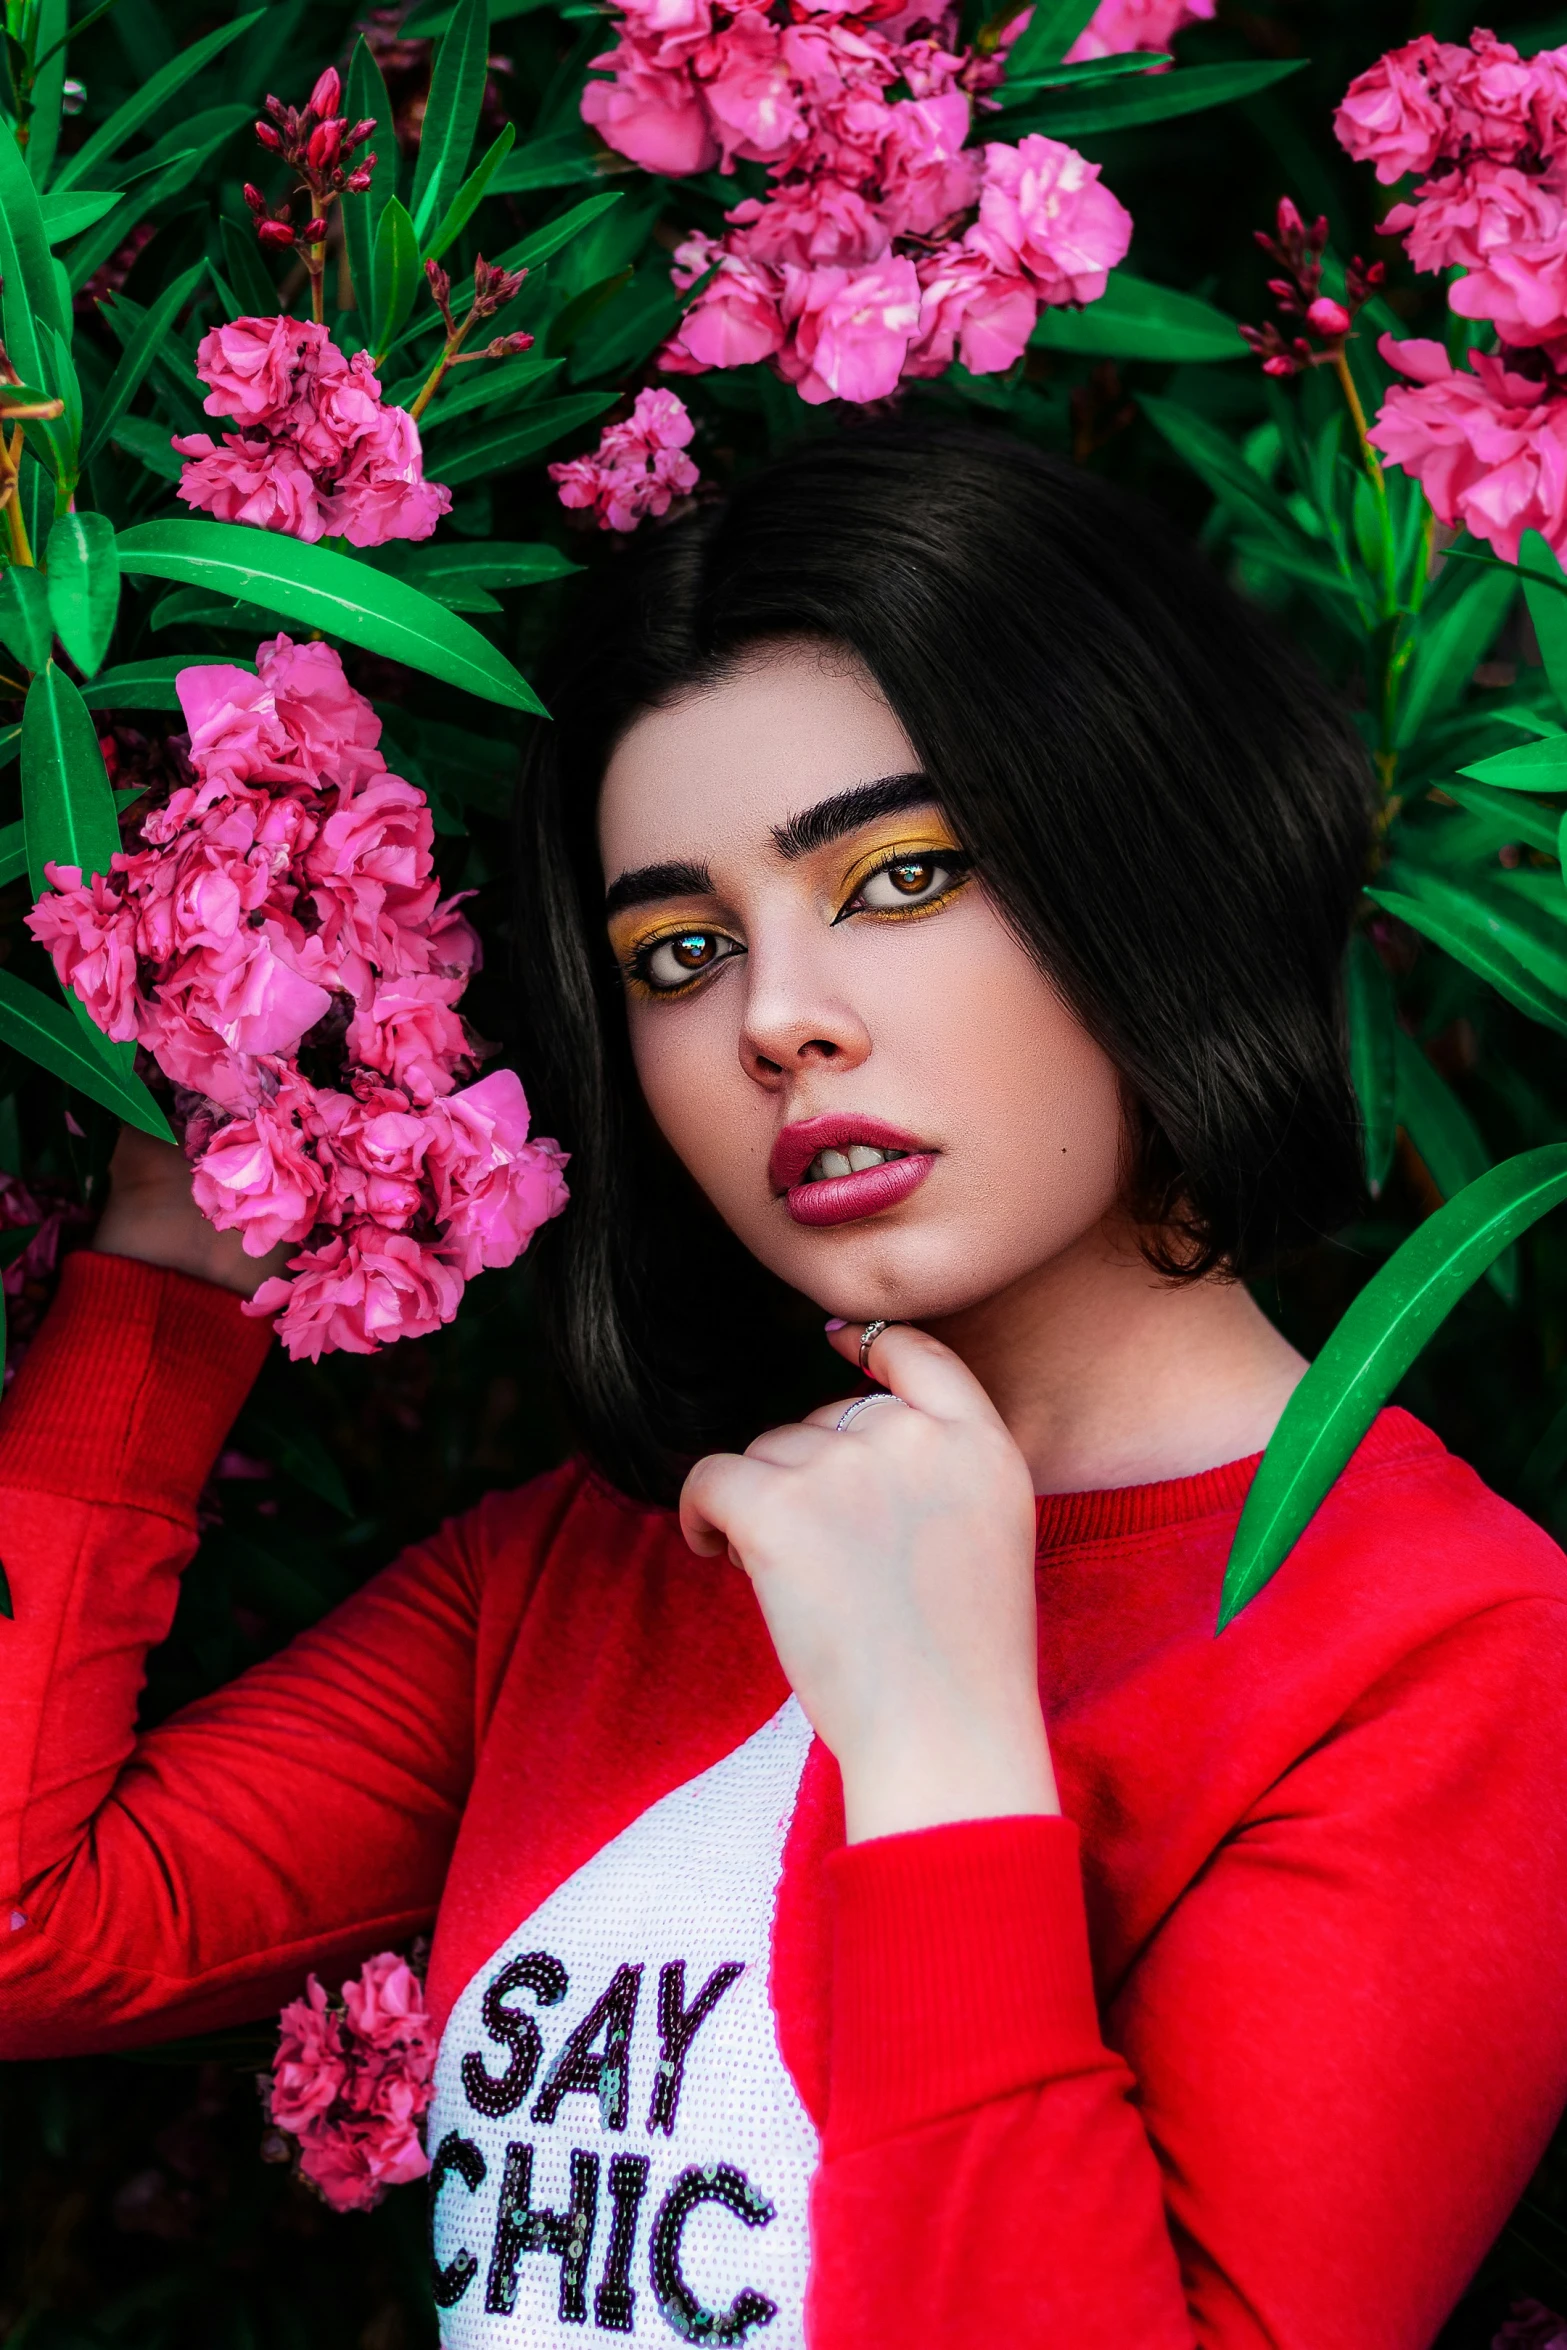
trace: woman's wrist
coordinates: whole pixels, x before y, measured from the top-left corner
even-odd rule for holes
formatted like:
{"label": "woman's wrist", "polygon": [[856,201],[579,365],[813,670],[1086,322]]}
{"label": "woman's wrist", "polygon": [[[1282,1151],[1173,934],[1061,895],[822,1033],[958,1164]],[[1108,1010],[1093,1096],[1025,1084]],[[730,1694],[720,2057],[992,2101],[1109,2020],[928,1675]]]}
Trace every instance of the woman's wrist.
{"label": "woman's wrist", "polygon": [[93,1242],[101,1253],[127,1257],[206,1281],[249,1298],[290,1253],[286,1247],[263,1259],[245,1255],[239,1232],[219,1232],[196,1205],[192,1193],[189,1167],[178,1148],[124,1127],[111,1164],[111,1187]]}
{"label": "woman's wrist", "polygon": [[969,1820],[1021,1815],[1060,1816],[1061,1806],[1042,1718],[1005,1727],[994,1723],[948,1723],[931,1720],[929,1709],[914,1708],[905,1728],[869,1743],[863,1751],[839,1758],[844,1786],[846,1840],[851,1843]]}

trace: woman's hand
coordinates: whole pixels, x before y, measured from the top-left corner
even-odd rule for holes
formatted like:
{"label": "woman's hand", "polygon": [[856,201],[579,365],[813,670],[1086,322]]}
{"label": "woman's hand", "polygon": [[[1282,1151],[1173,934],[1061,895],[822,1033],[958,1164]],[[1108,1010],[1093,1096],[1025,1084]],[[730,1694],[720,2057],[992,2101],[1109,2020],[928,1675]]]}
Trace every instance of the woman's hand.
{"label": "woman's hand", "polygon": [[[683,1534],[699,1554],[727,1553],[751,1577],[781,1664],[813,1726],[841,1764],[849,1841],[969,1818],[1060,1811],[1038,1692],[1034,1497],[1027,1465],[985,1392],[954,1353],[917,1328],[894,1324],[873,1341],[870,1366],[898,1401],[879,1400],[836,1433],[842,1403],[759,1437],[743,1455],[708,1455],[688,1475],[679,1504]],[[857,1361],[861,1328],[852,1325],[832,1335],[837,1351]]]}
{"label": "woman's hand", "polygon": [[94,1239],[95,1248],[184,1272],[248,1297],[295,1252],[287,1243],[261,1259],[245,1255],[238,1231],[219,1232],[200,1211],[192,1196],[190,1168],[181,1150],[124,1125],[112,1159],[110,1193]]}

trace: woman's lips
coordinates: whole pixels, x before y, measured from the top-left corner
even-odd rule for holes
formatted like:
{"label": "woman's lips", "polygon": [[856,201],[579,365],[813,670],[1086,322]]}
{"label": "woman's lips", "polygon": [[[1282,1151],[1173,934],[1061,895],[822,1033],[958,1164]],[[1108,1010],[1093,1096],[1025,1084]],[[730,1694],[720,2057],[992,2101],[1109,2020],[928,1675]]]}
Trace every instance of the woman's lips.
{"label": "woman's lips", "polygon": [[[925,1180],[938,1156],[912,1134],[865,1115],[846,1111],[821,1114],[789,1124],[776,1138],[768,1171],[775,1190],[783,1195],[792,1220],[807,1226],[837,1225],[882,1212],[904,1200]],[[808,1179],[810,1169],[824,1151],[846,1156],[858,1146],[899,1154],[872,1166]]]}
{"label": "woman's lips", "polygon": [[819,1227],[845,1223],[883,1212],[909,1197],[927,1177],[935,1163],[936,1153],[920,1151],[849,1175],[794,1183],[785,1194],[789,1215],[798,1224]]}

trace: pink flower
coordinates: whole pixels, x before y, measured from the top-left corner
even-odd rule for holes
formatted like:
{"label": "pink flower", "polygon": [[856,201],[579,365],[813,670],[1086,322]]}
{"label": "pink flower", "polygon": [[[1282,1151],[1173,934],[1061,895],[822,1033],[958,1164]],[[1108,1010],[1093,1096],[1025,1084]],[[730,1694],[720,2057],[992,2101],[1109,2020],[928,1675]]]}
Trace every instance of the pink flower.
{"label": "pink flower", "polygon": [[324,1989],[313,1974],[307,1980],[306,1995],[285,2005],[280,2018],[280,2043],[274,2062],[269,2101],[271,2116],[279,2127],[298,2133],[310,2127],[329,2111],[347,2086],[348,2064],[341,2023],[331,2011]]}
{"label": "pink flower", "polygon": [[712,69],[703,73],[703,94],[720,143],[724,169],[738,159],[768,163],[793,144],[804,132],[805,120],[797,101],[797,88],[781,47],[778,29],[754,10],[738,15],[711,46]]}
{"label": "pink flower", "polygon": [[175,494],[191,506],[223,520],[286,533],[310,544],[320,540],[331,528],[319,498],[316,481],[287,442],[225,435],[220,447],[205,433],[172,437],[171,446],[190,461],[183,468]]}
{"label": "pink flower", "polygon": [[1137,51],[1167,52],[1176,35],[1191,23],[1212,19],[1217,0],[1100,0],[1100,5],[1066,55],[1067,63]]}
{"label": "pink flower", "polygon": [[780,369],[810,405],[838,396],[859,403],[885,397],[896,387],[909,346],[919,326],[920,290],[912,261],[891,254],[857,274],[842,268],[823,268],[809,272],[786,267],[781,313],[793,336],[777,361]]}
{"label": "pink flower", "polygon": [[1099,180],[1099,170],[1068,146],[1033,133],[1014,146],[990,144],[984,148],[984,183],[977,222],[964,239],[971,249],[985,252],[1003,273],[1026,272],[1045,303],[1090,302],[1104,294],[1108,271],[1124,258],[1131,235],[1131,217]]}
{"label": "pink flower", "polygon": [[1519,160],[1530,151],[1550,150],[1559,140],[1564,97],[1561,53],[1546,51],[1529,60],[1520,59],[1516,48],[1479,27],[1470,34],[1468,46],[1457,51],[1457,61],[1446,91],[1449,125],[1444,151],[1457,157],[1486,156],[1505,163]]}
{"label": "pink flower", "polygon": [[596,67],[614,67],[614,80],[588,78],[581,101],[581,116],[610,147],[644,169],[659,175],[682,176],[710,169],[719,160],[720,148],[709,111],[683,68],[669,69],[653,62],[637,43],[624,38],[617,49],[593,60]]}
{"label": "pink flower", "polygon": [[964,366],[974,375],[1005,371],[1024,353],[1037,316],[1038,300],[1033,288],[1019,275],[1000,272],[986,253],[948,244],[920,265],[921,307],[918,336],[910,348],[903,372],[907,377],[938,376],[960,355]]}
{"label": "pink flower", "polygon": [[275,1328],[291,1359],[319,1360],[323,1351],[338,1350],[365,1355],[396,1339],[427,1335],[454,1317],[462,1294],[463,1276],[434,1250],[404,1233],[387,1232],[367,1220],[290,1260],[291,1280],[276,1277],[264,1283],[243,1310],[256,1318],[276,1314]]}
{"label": "pink flower", "polygon": [[717,274],[685,314],[660,359],[661,368],[682,373],[744,365],[772,357],[781,347],[785,332],[778,305],[782,286],[773,272],[758,267],[746,254],[725,253],[709,238],[696,234],[676,249],[673,276],[677,286],[690,286],[717,260]]}
{"label": "pink flower", "polygon": [[420,2128],[432,2096],[435,2048],[422,1985],[408,1963],[390,1952],[369,1960],[358,1977],[343,1984],[341,2008],[331,2004],[315,1976],[308,1978],[307,1995],[282,2010],[280,2045],[262,2092],[270,2121],[297,2139],[300,2172],[335,2210],[369,2210],[391,2186],[420,2178],[428,2169]]}
{"label": "pink flower", "polygon": [[645,517],[665,514],[674,498],[692,490],[700,477],[695,463],[683,453],[695,429],[679,397],[663,389],[645,389],[637,395],[630,418],[606,427],[592,456],[550,465],[548,472],[557,483],[561,503],[569,508],[595,511],[600,527],[629,532]]}
{"label": "pink flower", "polygon": [[346,536],[352,546],[370,547],[396,540],[421,540],[429,537],[452,504],[450,489],[424,479],[420,437],[414,420],[401,408],[383,406],[351,445],[347,462],[322,506],[330,533]]}
{"label": "pink flower", "polygon": [[567,1195],[562,1173],[568,1157],[553,1140],[528,1141],[529,1112],[521,1084],[513,1071],[501,1070],[436,1104],[429,1114],[428,1164],[435,1184],[436,1214],[445,1228],[443,1244],[466,1281],[483,1268],[508,1266],[526,1247],[537,1229],[565,1207]]}
{"label": "pink flower", "polygon": [[1518,348],[1557,340],[1567,333],[1567,206],[1555,177],[1540,178],[1483,159],[1422,187],[1414,203],[1393,208],[1386,222],[1390,230],[1408,229],[1407,248],[1417,269],[1460,268],[1467,273],[1449,288],[1449,305],[1459,316],[1495,321],[1502,342]]}
{"label": "pink flower", "polygon": [[81,869],[49,863],[44,870],[53,887],[25,918],[32,937],[49,951],[62,989],[75,993],[104,1034],[120,1042],[135,1038],[138,1020],[135,910],[110,878],[94,874],[84,886]]}
{"label": "pink flower", "polygon": [[456,990],[452,982],[438,975],[407,975],[381,981],[356,1009],[344,1043],[349,1060],[386,1077],[418,1102],[429,1102],[453,1090],[454,1070],[472,1061],[474,1053],[460,1016],[451,1007]]}
{"label": "pink flower", "polygon": [[1397,341],[1386,335],[1378,346],[1386,360],[1414,381],[1391,389],[1369,436],[1387,459],[1418,479],[1440,521],[1464,525],[1509,562],[1516,562],[1522,532],[1535,528],[1557,552],[1567,549],[1567,400],[1549,395],[1536,380],[1510,370],[1501,356],[1470,352],[1473,373],[1453,369],[1441,345],[1427,340]]}
{"label": "pink flower", "polygon": [[230,415],[240,426],[276,424],[309,384],[323,349],[333,349],[326,326],[281,316],[270,318],[239,318],[207,331],[197,348],[196,371],[210,387],[204,406],[209,415]]}
{"label": "pink flower", "polygon": [[194,1163],[192,1189],[198,1205],[217,1229],[239,1229],[246,1254],[260,1257],[282,1242],[303,1242],[313,1226],[326,1183],[299,1118],[308,1115],[313,1088],[299,1078],[282,1087],[276,1099],[259,1105],[253,1117],[225,1123]]}
{"label": "pink flower", "polygon": [[1385,55],[1352,82],[1335,115],[1334,128],[1340,143],[1354,160],[1374,162],[1378,180],[1387,186],[1410,172],[1428,172],[1444,150],[1449,124],[1448,86],[1468,52],[1423,33],[1416,40]]}

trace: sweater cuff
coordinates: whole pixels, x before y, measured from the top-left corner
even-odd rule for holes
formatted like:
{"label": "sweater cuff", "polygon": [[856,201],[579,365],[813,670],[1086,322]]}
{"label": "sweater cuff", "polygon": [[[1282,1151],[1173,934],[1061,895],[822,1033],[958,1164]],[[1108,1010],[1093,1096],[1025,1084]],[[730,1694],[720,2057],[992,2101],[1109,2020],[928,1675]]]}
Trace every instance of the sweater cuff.
{"label": "sweater cuff", "polygon": [[238,1295],[187,1275],[121,1256],[80,1249],[65,1258],[58,1293],[0,1411],[0,1483],[92,1503],[139,1507],[190,1525],[199,1492],[266,1356],[271,1326],[244,1315]]}
{"label": "sweater cuff", "polygon": [[831,2081],[825,2148],[836,2155],[1056,2078],[1098,2068],[1109,2061],[1100,2033],[1089,1957],[1076,1828],[1063,1818],[1020,1816],[957,1823],[858,1843],[833,1854],[828,1865],[834,1908]]}

